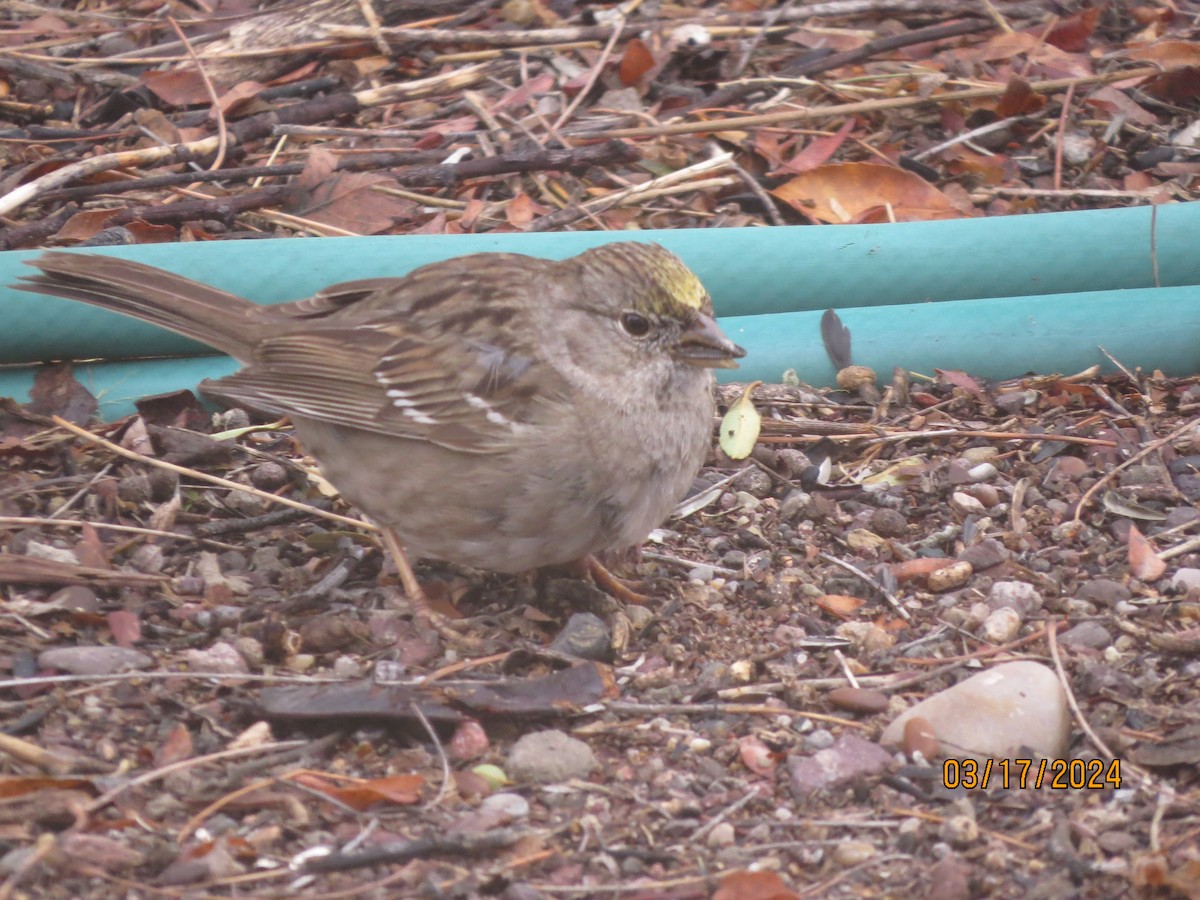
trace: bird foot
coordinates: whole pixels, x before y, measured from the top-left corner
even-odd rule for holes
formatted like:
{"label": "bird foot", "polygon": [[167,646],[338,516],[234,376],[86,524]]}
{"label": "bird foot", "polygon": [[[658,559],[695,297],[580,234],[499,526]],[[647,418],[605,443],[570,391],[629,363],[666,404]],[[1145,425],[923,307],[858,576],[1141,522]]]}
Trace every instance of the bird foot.
{"label": "bird foot", "polygon": [[434,631],[448,644],[474,652],[488,652],[491,648],[487,642],[480,638],[462,631],[445,615],[428,608],[428,605],[419,605],[410,598],[417,621]]}
{"label": "bird foot", "polygon": [[402,588],[418,622],[434,631],[448,644],[476,652],[486,651],[490,649],[484,640],[463,632],[445,615],[433,609],[427,594],[420,584],[405,554],[397,536],[390,529],[384,528],[381,532],[382,542],[396,565]]}
{"label": "bird foot", "polygon": [[588,577],[601,589],[616,599],[628,604],[640,606],[648,605],[652,598],[631,588],[628,583],[615,575],[609,570],[592,554],[580,560],[584,575]]}

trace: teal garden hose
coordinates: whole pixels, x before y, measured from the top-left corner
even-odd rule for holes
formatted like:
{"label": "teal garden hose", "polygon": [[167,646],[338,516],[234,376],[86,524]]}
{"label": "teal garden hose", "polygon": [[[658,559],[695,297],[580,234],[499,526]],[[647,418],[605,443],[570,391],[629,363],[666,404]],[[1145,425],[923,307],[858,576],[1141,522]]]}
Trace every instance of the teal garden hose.
{"label": "teal garden hose", "polygon": [[[1200,372],[1200,206],[1199,202],[1163,206],[901,224],[620,232],[359,237],[145,245],[92,250],[159,266],[265,303],[297,299],[333,282],[403,273],[425,263],[473,252],[504,251],[551,257],[567,257],[605,240],[654,239],[683,257],[708,287],[725,332],[749,351],[741,367],[725,377],[777,381],[788,368],[813,385],[831,383],[835,372],[820,342],[821,311],[834,307],[853,335],[854,361],[887,376],[895,366],[930,374],[934,368],[962,368],[980,377],[1000,378],[1031,372],[1075,372],[1093,364],[1111,366],[1101,347],[1128,367],[1158,368],[1175,375]],[[22,263],[41,251],[0,252],[0,395],[26,400],[37,362],[60,359],[105,360],[77,365],[77,376],[100,398],[102,417],[126,414],[137,397],[195,385],[200,379],[230,373],[237,365],[188,340],[127,318],[73,302],[8,290],[6,286],[33,270]]]}

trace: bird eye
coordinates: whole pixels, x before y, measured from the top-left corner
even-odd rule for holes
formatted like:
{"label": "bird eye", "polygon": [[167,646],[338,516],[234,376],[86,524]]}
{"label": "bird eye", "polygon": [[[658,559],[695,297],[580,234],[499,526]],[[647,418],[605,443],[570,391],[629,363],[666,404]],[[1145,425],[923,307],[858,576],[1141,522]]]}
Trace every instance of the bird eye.
{"label": "bird eye", "polygon": [[625,312],[621,318],[621,322],[622,326],[627,333],[634,337],[642,337],[649,333],[651,325],[648,319],[638,313],[632,312]]}

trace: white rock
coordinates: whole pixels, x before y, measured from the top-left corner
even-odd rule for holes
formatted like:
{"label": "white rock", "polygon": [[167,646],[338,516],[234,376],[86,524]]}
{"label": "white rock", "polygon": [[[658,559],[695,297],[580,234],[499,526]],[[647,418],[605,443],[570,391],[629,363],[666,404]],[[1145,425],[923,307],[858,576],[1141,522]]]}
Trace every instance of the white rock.
{"label": "white rock", "polygon": [[706,841],[707,845],[714,848],[732,845],[736,837],[734,826],[727,822],[720,822],[711,829],[707,836]]}
{"label": "white rock", "polygon": [[1029,750],[1051,758],[1062,756],[1066,749],[1071,725],[1065,695],[1054,671],[1045,665],[1030,661],[1019,661],[1000,665],[975,675],[911,707],[888,725],[880,740],[885,747],[897,748],[902,745],[905,722],[917,715],[930,723],[943,753],[954,758],[972,757],[978,760],[1027,756]]}
{"label": "white rock", "polygon": [[69,565],[78,565],[79,561],[73,551],[34,541],[29,541],[26,546],[26,555],[31,558],[51,561]]}
{"label": "white rock", "polygon": [[972,464],[978,463],[996,458],[999,454],[999,450],[995,447],[990,445],[971,448],[964,450],[961,456],[967,463]]}
{"label": "white rock", "polygon": [[850,840],[839,843],[835,848],[832,855],[834,862],[841,867],[846,868],[860,864],[876,855],[876,848],[869,842],[857,840]]}
{"label": "white rock", "polygon": [[983,639],[996,644],[1003,644],[1008,642],[1016,636],[1021,626],[1021,617],[1016,611],[1009,607],[1002,608],[992,611],[983,622],[979,633]]}
{"label": "white rock", "polygon": [[951,506],[964,515],[978,515],[983,513],[985,509],[984,505],[976,498],[964,492],[954,492],[951,497]]}
{"label": "white rock", "polygon": [[526,734],[519,738],[509,751],[507,769],[512,779],[517,782],[547,784],[564,782],[574,778],[585,778],[599,767],[599,763],[589,745],[578,739],[559,731],[548,730]]}
{"label": "white rock", "polygon": [[969,480],[974,483],[986,482],[995,478],[998,473],[996,466],[989,462],[985,462],[968,469],[967,476]]}
{"label": "white rock", "polygon": [[480,805],[480,810],[499,812],[511,820],[523,819],[528,817],[530,810],[529,800],[518,794],[510,792],[501,792],[485,798]]}
{"label": "white rock", "polygon": [[978,824],[968,815],[955,815],[949,817],[943,822],[939,832],[942,839],[954,846],[962,848],[971,844],[978,840],[979,834]]}
{"label": "white rock", "polygon": [[987,598],[987,605],[994,610],[1009,606],[1023,616],[1027,616],[1043,607],[1044,601],[1038,590],[1032,585],[1025,582],[1015,581],[997,581],[992,585]]}
{"label": "white rock", "polygon": [[1183,567],[1176,571],[1171,580],[1171,587],[1176,590],[1183,592],[1191,591],[1194,588],[1200,588],[1200,569]]}

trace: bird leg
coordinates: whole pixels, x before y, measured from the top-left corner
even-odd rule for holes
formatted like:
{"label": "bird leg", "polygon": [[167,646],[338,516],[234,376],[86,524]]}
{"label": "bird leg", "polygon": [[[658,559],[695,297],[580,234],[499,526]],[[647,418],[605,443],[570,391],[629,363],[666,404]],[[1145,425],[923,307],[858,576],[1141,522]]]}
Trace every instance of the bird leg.
{"label": "bird leg", "polygon": [[382,525],[380,530],[381,542],[396,566],[400,580],[406,594],[415,606],[422,606],[425,612],[431,612],[424,592],[419,583],[397,536],[391,528]]}
{"label": "bird leg", "polygon": [[415,616],[429,625],[447,642],[460,645],[475,650],[486,649],[483,641],[458,631],[445,615],[432,609],[426,594],[420,585],[403,549],[398,537],[390,527],[380,525],[381,542],[396,566],[401,584],[412,607]]}
{"label": "bird leg", "polygon": [[619,578],[603,565],[596,556],[590,554],[578,561],[584,575],[590,577],[595,584],[611,596],[625,603],[640,606],[644,606],[651,602],[650,597],[633,590],[626,582]]}

